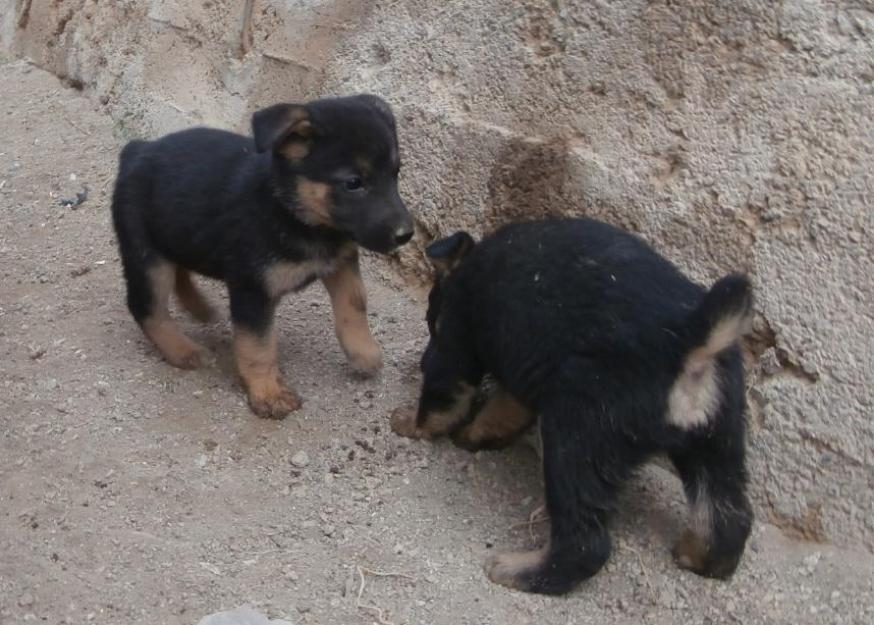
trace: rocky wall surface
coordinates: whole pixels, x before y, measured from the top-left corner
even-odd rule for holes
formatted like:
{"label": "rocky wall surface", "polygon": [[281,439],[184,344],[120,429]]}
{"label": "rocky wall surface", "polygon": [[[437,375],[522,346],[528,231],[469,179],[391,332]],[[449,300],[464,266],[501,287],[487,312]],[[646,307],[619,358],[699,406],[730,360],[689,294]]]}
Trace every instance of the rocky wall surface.
{"label": "rocky wall surface", "polygon": [[393,266],[410,276],[423,275],[422,244],[461,227],[481,234],[510,219],[546,214],[593,215],[638,232],[695,278],[706,283],[733,269],[751,272],[757,292],[756,332],[750,346],[750,462],[758,515],[795,538],[874,547],[874,361],[874,279],[871,272],[874,182],[874,4],[869,0],[763,0],[469,1],[237,0],[194,1],[0,0],[0,44],[7,54],[26,57],[88,93],[112,114],[123,136],[152,136],[198,122],[246,131],[251,110],[270,103],[361,91],[380,93],[397,109],[404,162],[402,190],[418,221],[418,235]]}

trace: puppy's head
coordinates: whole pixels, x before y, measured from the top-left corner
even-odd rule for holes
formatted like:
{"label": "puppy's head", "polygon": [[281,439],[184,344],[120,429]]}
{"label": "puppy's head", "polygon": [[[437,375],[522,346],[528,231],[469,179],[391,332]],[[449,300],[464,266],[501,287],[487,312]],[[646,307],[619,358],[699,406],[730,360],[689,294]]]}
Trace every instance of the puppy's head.
{"label": "puppy's head", "polygon": [[389,105],[374,95],[357,96],[319,100],[304,104],[279,104],[254,113],[252,123],[256,147],[259,152],[273,151],[274,182],[277,197],[303,222],[332,228],[344,232],[367,249],[385,253],[407,242],[413,235],[413,221],[398,193],[397,181],[400,164],[395,121]]}
{"label": "puppy's head", "polygon": [[454,271],[462,261],[474,248],[476,244],[471,235],[463,231],[459,231],[448,237],[435,241],[426,248],[425,252],[434,269],[434,277],[428,300],[428,306],[426,317],[430,339],[423,355],[421,365],[423,370],[434,348],[434,343],[441,329],[441,321],[444,315],[446,286]]}

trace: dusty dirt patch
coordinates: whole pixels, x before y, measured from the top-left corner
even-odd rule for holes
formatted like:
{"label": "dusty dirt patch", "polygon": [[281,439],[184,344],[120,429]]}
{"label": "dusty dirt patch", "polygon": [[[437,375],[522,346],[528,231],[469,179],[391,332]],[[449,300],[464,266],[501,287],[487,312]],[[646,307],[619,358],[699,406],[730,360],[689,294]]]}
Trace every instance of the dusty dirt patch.
{"label": "dusty dirt patch", "polygon": [[[481,566],[491,551],[530,545],[532,539],[523,522],[541,498],[536,455],[524,445],[502,453],[468,454],[449,445],[409,442],[393,436],[387,427],[390,409],[416,396],[417,360],[425,332],[422,301],[403,289],[373,259],[365,261],[373,325],[386,353],[386,369],[376,381],[354,380],[334,339],[328,298],[318,287],[288,299],[280,311],[281,359],[287,378],[305,399],[304,409],[282,422],[257,419],[249,411],[233,374],[227,318],[203,328],[186,321],[185,328],[214,355],[214,363],[203,371],[179,372],[162,362],[127,315],[107,204],[120,140],[92,102],[23,62],[0,66],[0,377],[0,623],[194,624],[205,614],[245,603],[300,624],[375,623],[376,612],[358,607],[359,568],[408,576],[369,576],[360,603],[383,609],[387,619],[396,624],[771,623],[860,623],[874,620],[874,557],[787,539],[773,526],[757,524],[746,558],[731,584],[704,580],[674,568],[669,547],[682,530],[684,509],[678,482],[661,468],[647,468],[629,488],[616,523],[614,555],[604,572],[567,598],[551,599],[515,593],[487,583]],[[74,210],[58,203],[88,184],[89,198]],[[219,288],[211,287],[212,299],[226,303]]]}

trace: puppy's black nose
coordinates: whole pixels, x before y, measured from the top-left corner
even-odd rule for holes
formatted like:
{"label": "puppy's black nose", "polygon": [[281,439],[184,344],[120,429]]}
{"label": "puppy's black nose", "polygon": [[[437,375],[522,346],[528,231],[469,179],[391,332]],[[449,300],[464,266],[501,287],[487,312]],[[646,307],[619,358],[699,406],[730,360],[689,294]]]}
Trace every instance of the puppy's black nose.
{"label": "puppy's black nose", "polygon": [[395,233],[394,238],[394,243],[396,246],[400,246],[408,242],[412,237],[414,233],[413,230],[403,230]]}

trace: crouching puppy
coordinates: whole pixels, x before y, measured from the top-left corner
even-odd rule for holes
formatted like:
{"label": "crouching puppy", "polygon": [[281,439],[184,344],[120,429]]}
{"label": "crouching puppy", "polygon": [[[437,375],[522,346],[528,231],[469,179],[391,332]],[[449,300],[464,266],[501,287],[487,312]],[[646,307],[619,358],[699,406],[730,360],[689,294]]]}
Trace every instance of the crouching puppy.
{"label": "crouching puppy", "polygon": [[274,311],[283,294],[300,290],[319,278],[328,290],[333,307],[336,333],[354,371],[372,375],[382,367],[382,352],[370,333],[366,315],[366,295],[359,271],[358,246],[385,254],[413,237],[413,221],[398,193],[397,180],[400,165],[394,116],[386,102],[374,96],[364,95],[296,104],[279,104],[254,113],[252,120],[253,139],[218,130],[198,128],[171,134],[155,141],[132,141],[122,150],[111,210],[127,286],[127,304],[134,318],[169,363],[187,370],[202,365],[204,351],[181,332],[168,313],[168,299],[174,290],[181,306],[201,322],[211,320],[213,311],[191,279],[192,272],[225,281],[229,291],[236,363],[254,413],[264,417],[280,418],[301,406],[298,395],[284,384],[278,366]]}
{"label": "crouching puppy", "polygon": [[[738,341],[750,322],[753,307],[748,279],[730,274],[706,291],[691,282],[638,238],[608,225],[583,218],[514,224],[503,228],[478,244],[464,231],[432,244],[426,251],[437,272],[426,316],[431,337],[421,361],[424,378],[417,412],[397,410],[391,427],[400,435],[417,438],[451,435],[456,443],[469,449],[500,448],[534,423],[534,415],[540,415],[546,505],[550,520],[549,541],[537,551],[499,554],[489,561],[485,570],[492,581],[528,592],[562,594],[600,570],[612,550],[607,526],[621,486],[635,468],[653,454],[666,451],[680,473],[691,510],[690,526],[673,550],[678,565],[706,577],[727,578],[736,569],[751,528],[752,514],[746,495],[744,432],[744,377]],[[471,419],[471,400],[487,372],[498,384]]]}

